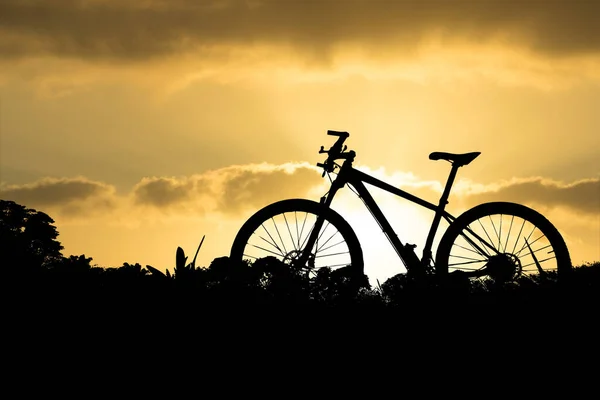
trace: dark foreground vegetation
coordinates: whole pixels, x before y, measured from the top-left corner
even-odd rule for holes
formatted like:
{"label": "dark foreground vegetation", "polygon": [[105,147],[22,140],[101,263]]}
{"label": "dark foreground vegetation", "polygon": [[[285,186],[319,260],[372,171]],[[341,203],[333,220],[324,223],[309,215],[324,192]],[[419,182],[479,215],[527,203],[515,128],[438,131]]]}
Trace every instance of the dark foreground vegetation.
{"label": "dark foreground vegetation", "polygon": [[227,257],[217,258],[209,266],[195,266],[195,256],[191,262],[180,247],[174,253],[175,268],[164,273],[151,266],[124,263],[121,267],[103,267],[92,264],[93,259],[84,255],[64,257],[52,219],[44,213],[29,209],[10,201],[0,201],[0,239],[2,244],[0,256],[3,272],[2,291],[9,294],[6,306],[17,314],[30,317],[66,317],[78,321],[102,318],[103,322],[119,318],[123,322],[172,320],[178,318],[194,322],[206,321],[211,315],[216,318],[253,317],[256,324],[262,318],[266,321],[293,319],[305,321],[308,315],[328,314],[337,316],[326,324],[348,315],[348,320],[365,321],[368,317],[372,326],[396,326],[420,320],[441,321],[448,318],[478,323],[474,316],[480,314],[493,321],[515,321],[550,320],[563,322],[575,317],[593,321],[600,298],[600,261],[576,266],[570,275],[557,279],[556,275],[549,275],[543,279],[524,277],[515,282],[501,284],[490,281],[457,281],[442,285],[434,279],[414,281],[404,274],[395,276],[373,288],[365,277],[350,276],[343,269],[334,271],[324,270],[310,278],[295,272],[272,258],[261,259],[252,264],[233,264]]}

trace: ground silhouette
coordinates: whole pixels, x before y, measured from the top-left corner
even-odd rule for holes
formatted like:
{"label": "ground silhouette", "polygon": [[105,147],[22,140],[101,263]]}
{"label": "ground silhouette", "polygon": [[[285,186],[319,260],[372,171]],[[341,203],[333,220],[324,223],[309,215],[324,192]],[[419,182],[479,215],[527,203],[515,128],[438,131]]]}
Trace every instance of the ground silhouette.
{"label": "ground silhouette", "polygon": [[410,315],[416,316],[426,311],[432,315],[457,315],[477,312],[490,315],[506,313],[525,318],[534,314],[556,317],[572,315],[574,310],[595,312],[600,300],[600,263],[596,261],[575,267],[568,280],[559,280],[551,274],[543,279],[524,276],[513,282],[495,282],[491,280],[462,280],[453,285],[439,285],[434,280],[429,283],[416,282],[404,273],[394,276],[377,287],[372,287],[365,276],[357,277],[343,269],[336,270],[322,269],[313,278],[294,270],[273,257],[265,257],[254,262],[234,263],[227,257],[216,258],[206,267],[195,265],[196,256],[189,264],[183,248],[176,248],[174,273],[164,273],[153,267],[126,263],[118,267],[103,267],[92,264],[93,258],[82,255],[65,257],[52,219],[46,214],[26,208],[13,202],[1,200],[2,217],[0,221],[1,253],[4,292],[9,293],[10,305],[14,310],[43,311],[48,314],[75,312],[84,308],[86,313],[106,315],[164,315],[170,313],[217,313],[223,310],[322,310],[331,309],[376,312],[401,312],[404,318]]}

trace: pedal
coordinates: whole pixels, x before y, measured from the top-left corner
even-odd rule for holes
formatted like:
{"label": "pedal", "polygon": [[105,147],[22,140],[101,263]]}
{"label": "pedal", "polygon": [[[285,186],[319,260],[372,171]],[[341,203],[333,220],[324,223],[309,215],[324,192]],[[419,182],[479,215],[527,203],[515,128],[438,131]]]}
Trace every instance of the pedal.
{"label": "pedal", "polygon": [[403,247],[404,247],[406,258],[405,260],[408,265],[406,266],[410,268],[414,266],[417,268],[419,268],[421,261],[416,254],[414,250],[417,246],[414,244],[410,244],[406,243]]}

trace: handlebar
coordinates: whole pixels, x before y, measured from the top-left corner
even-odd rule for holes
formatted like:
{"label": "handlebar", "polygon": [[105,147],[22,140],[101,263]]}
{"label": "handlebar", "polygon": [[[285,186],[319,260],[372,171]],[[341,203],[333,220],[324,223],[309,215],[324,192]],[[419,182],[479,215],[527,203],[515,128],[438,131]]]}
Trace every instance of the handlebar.
{"label": "handlebar", "polygon": [[349,133],[348,132],[328,130],[327,133],[329,135],[333,136],[337,136],[347,138],[349,137]]}
{"label": "handlebar", "polygon": [[337,136],[338,138],[336,142],[331,146],[329,150],[324,150],[324,146],[321,146],[319,153],[327,153],[329,158],[323,163],[317,163],[317,166],[324,169],[322,176],[323,178],[326,172],[333,172],[335,165],[334,161],[338,159],[346,159],[353,158],[356,154],[352,151],[345,153],[344,152],[348,146],[344,146],[344,142],[349,136],[348,132],[328,130],[327,134],[331,136]]}

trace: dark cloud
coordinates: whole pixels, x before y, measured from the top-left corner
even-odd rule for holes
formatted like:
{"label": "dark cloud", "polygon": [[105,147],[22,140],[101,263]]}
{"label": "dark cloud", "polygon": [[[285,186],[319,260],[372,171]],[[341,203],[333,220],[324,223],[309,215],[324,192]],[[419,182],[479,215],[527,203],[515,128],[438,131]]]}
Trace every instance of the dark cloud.
{"label": "dark cloud", "polygon": [[493,201],[510,201],[527,204],[534,204],[544,207],[554,208],[557,207],[566,207],[580,213],[600,215],[600,179],[593,179],[583,180],[570,184],[562,184],[539,178],[535,179],[519,181],[503,185],[497,190],[470,195],[466,199],[470,205]]}
{"label": "dark cloud", "polygon": [[208,171],[203,174],[180,178],[162,177],[145,178],[132,188],[130,197],[119,196],[112,185],[80,178],[44,179],[31,184],[4,186],[0,187],[0,197],[30,207],[55,212],[67,216],[82,215],[108,211],[126,205],[129,199],[134,202],[129,205],[138,206],[148,206],[166,213],[179,212],[201,214],[208,212],[218,212],[233,214],[248,208],[256,209],[274,201],[290,197],[305,197],[310,189],[324,181],[314,168],[304,164],[265,165],[234,166],[213,171]]}
{"label": "dark cloud", "polygon": [[105,210],[114,206],[114,187],[100,182],[91,181],[84,178],[63,179],[46,179],[30,184],[5,186],[0,189],[0,194],[3,199],[11,200],[31,208],[43,209],[50,208],[57,208],[61,214],[77,215]]}
{"label": "dark cloud", "polygon": [[[32,184],[0,187],[0,198],[14,201],[27,207],[65,216],[79,216],[104,215],[125,206],[121,211],[128,214],[135,209],[129,206],[148,206],[169,213],[185,213],[198,215],[213,212],[240,216],[240,212],[250,210],[255,211],[268,204],[286,198],[317,198],[309,191],[326,182],[315,169],[307,164],[287,164],[282,166],[270,165],[234,166],[180,179],[161,177],[144,179],[131,190],[133,204],[116,194],[113,186],[100,182],[91,181],[84,178],[45,179]],[[451,204],[456,202],[470,207],[484,202],[499,201],[510,201],[534,206],[539,210],[553,208],[569,209],[584,215],[600,215],[600,179],[590,179],[564,184],[540,178],[516,180],[470,194],[461,195],[457,192],[451,197]],[[406,183],[398,186],[435,204],[440,194],[437,185]],[[373,188],[372,195],[379,193]]]}
{"label": "dark cloud", "polygon": [[1,189],[2,197],[21,203],[34,204],[44,206],[59,204],[72,201],[85,200],[89,198],[103,196],[109,193],[113,189],[109,186],[99,182],[90,181],[83,178],[77,178],[73,179],[47,179],[29,185],[9,186]]}
{"label": "dark cloud", "polygon": [[290,164],[286,166],[234,166],[189,177],[173,178],[157,177],[144,179],[133,188],[133,197],[136,204],[141,205],[148,205],[166,211],[178,209],[205,212],[209,210],[225,213],[236,213],[244,209],[251,208],[256,209],[274,201],[289,197],[300,196],[305,196],[310,188],[323,182],[315,169],[306,166]]}
{"label": "dark cloud", "polygon": [[356,0],[352,0],[206,1],[186,0],[125,2],[121,0],[2,0],[0,4],[0,57],[14,57],[48,53],[61,56],[87,58],[103,58],[121,60],[145,60],[179,52],[197,51],[199,47],[217,44],[249,45],[256,43],[287,44],[299,51],[325,55],[331,47],[340,43],[353,42],[369,48],[379,45],[391,48],[398,53],[418,44],[420,39],[434,31],[448,38],[466,38],[470,40],[485,40],[498,35],[518,45],[526,45],[540,52],[557,55],[600,51],[600,2],[591,0],[523,0],[517,1],[495,0]]}
{"label": "dark cloud", "polygon": [[165,207],[185,201],[193,197],[194,192],[197,187],[192,180],[179,180],[168,178],[153,178],[144,180],[134,188],[133,192],[136,203],[150,205],[158,207]]}
{"label": "dark cloud", "polygon": [[314,169],[304,168],[297,168],[291,174],[282,169],[262,170],[243,170],[225,181],[222,190],[219,195],[218,210],[225,213],[236,213],[243,209],[258,209],[272,202],[288,198],[305,197],[309,189],[323,182],[321,177]]}

